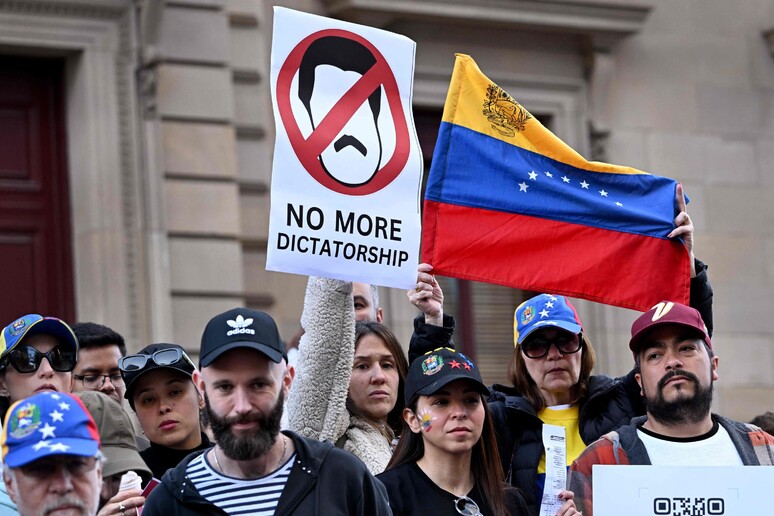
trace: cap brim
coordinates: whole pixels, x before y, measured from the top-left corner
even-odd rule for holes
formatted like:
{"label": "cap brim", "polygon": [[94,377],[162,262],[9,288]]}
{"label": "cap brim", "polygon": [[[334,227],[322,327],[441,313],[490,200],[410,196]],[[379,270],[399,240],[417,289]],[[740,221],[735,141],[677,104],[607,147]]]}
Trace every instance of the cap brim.
{"label": "cap brim", "polygon": [[113,475],[126,473],[128,471],[134,471],[143,478],[144,483],[152,477],[152,473],[137,451],[132,449],[121,446],[117,446],[103,445],[102,450],[106,460],[103,466],[103,477],[108,477]]}
{"label": "cap brim", "polygon": [[[490,394],[489,389],[481,382],[467,374],[459,373],[461,374],[449,374],[416,391],[412,397],[420,395],[432,395],[446,385],[457,380],[466,380],[475,385],[476,390],[486,396]],[[411,400],[407,400],[408,403]]]}
{"label": "cap brim", "polygon": [[547,320],[545,321],[538,321],[530,328],[528,332],[519,335],[518,344],[522,344],[527,337],[537,330],[548,327],[557,327],[578,335],[582,331],[582,327],[578,324],[566,321],[551,321]]}
{"label": "cap brim", "polygon": [[709,340],[708,342],[709,336],[691,324],[667,320],[662,322],[656,322],[643,328],[630,339],[629,345],[630,349],[633,353],[637,353],[644,337],[653,329],[665,325],[670,325],[679,326],[691,330],[697,336],[706,342],[711,343]]}
{"label": "cap brim", "polygon": [[219,357],[224,353],[233,349],[240,348],[246,348],[253,349],[262,353],[275,363],[279,363],[285,356],[274,348],[264,344],[252,341],[236,341],[217,348],[200,358],[200,367],[206,367],[210,365]]}
{"label": "cap brim", "polygon": [[18,346],[23,341],[30,336],[43,334],[52,336],[62,343],[67,344],[75,350],[78,351],[78,342],[76,337],[69,327],[61,320],[53,318],[43,318],[31,324],[21,337],[16,343],[14,347]]}
{"label": "cap brim", "polygon": [[177,367],[173,364],[162,365],[158,365],[151,361],[149,361],[144,368],[134,371],[122,371],[126,388],[124,398],[131,401],[138,380],[144,375],[149,372],[162,369],[166,369],[180,373],[190,378],[193,376],[193,371],[189,371],[185,369]]}
{"label": "cap brim", "polygon": [[75,438],[58,438],[48,441],[55,444],[62,444],[68,446],[67,451],[53,450],[48,446],[35,450],[36,442],[31,442],[30,444],[22,446],[12,446],[4,458],[5,464],[10,467],[21,467],[42,458],[54,455],[67,455],[88,457],[92,457],[96,456],[99,449],[99,443],[93,439]]}

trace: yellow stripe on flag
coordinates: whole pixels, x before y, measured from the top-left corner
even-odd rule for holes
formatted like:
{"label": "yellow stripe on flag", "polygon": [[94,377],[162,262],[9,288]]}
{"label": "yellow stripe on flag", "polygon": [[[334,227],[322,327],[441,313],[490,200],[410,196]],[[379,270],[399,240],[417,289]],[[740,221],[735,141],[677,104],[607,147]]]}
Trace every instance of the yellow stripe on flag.
{"label": "yellow stripe on flag", "polygon": [[589,162],[546,128],[523,107],[482,73],[473,59],[466,54],[456,54],[456,60],[443,115],[443,121],[458,125],[578,168],[596,172],[623,174],[648,174],[635,168],[620,166],[599,162]]}

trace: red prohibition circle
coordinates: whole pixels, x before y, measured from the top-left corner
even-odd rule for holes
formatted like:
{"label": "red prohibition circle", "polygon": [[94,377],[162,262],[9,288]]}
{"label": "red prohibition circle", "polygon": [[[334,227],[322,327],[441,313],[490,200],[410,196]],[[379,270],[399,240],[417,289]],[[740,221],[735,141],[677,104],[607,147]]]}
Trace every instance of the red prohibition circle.
{"label": "red prohibition circle", "polygon": [[[407,163],[410,152],[410,141],[408,127],[395,77],[385,58],[369,41],[357,34],[340,29],[326,29],[309,35],[295,46],[279,70],[276,86],[278,110],[292,147],[301,164],[318,183],[335,192],[348,195],[367,195],[379,191],[395,180]],[[334,36],[356,41],[368,49],[377,61],[341,98],[308,137],[304,138],[299,128],[291,107],[291,84],[300,67],[302,59],[310,44],[318,39],[329,36]],[[387,100],[395,128],[396,141],[393,155],[377,172],[372,180],[363,185],[349,186],[339,183],[325,172],[318,158],[368,97],[380,86],[384,87]]]}

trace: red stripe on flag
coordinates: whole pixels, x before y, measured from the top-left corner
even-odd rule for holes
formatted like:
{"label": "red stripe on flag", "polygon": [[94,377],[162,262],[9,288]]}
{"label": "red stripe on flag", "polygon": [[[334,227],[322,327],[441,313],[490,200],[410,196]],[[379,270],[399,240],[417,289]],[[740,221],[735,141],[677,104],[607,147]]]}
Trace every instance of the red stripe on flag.
{"label": "red stripe on flag", "polygon": [[[582,298],[607,304],[644,311],[663,299],[689,304],[689,256],[683,245],[678,241],[607,230],[581,225],[477,208],[471,208],[425,200],[423,222],[422,261],[433,265],[433,272],[442,275],[504,285],[510,287]],[[663,271],[683,271],[681,275],[667,274]]]}

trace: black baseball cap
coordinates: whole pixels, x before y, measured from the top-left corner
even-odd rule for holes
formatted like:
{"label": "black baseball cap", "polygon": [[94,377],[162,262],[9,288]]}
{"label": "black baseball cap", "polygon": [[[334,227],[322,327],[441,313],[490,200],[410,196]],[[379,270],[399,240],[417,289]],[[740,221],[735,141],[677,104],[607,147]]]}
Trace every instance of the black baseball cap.
{"label": "black baseball cap", "polygon": [[411,400],[417,395],[432,395],[450,382],[461,379],[469,380],[474,383],[478,391],[485,395],[489,395],[489,391],[483,382],[477,367],[468,357],[451,348],[442,347],[432,351],[415,359],[410,366],[405,385],[404,393],[406,405],[410,404]]}
{"label": "black baseball cap", "polygon": [[[126,387],[125,397],[134,409],[133,395],[136,388],[138,379],[147,372],[158,369],[168,369],[179,372],[191,378],[196,367],[180,345],[168,343],[155,343],[142,348],[138,353],[119,358],[119,368]],[[169,353],[156,354],[161,351],[169,351]]]}
{"label": "black baseball cap", "polygon": [[256,350],[264,354],[273,362],[278,363],[283,359],[287,361],[287,356],[284,344],[281,340],[277,326],[273,318],[264,312],[243,308],[235,308],[215,316],[208,322],[202,335],[200,355],[200,367],[207,367],[221,355],[227,351],[237,348],[248,348]]}

